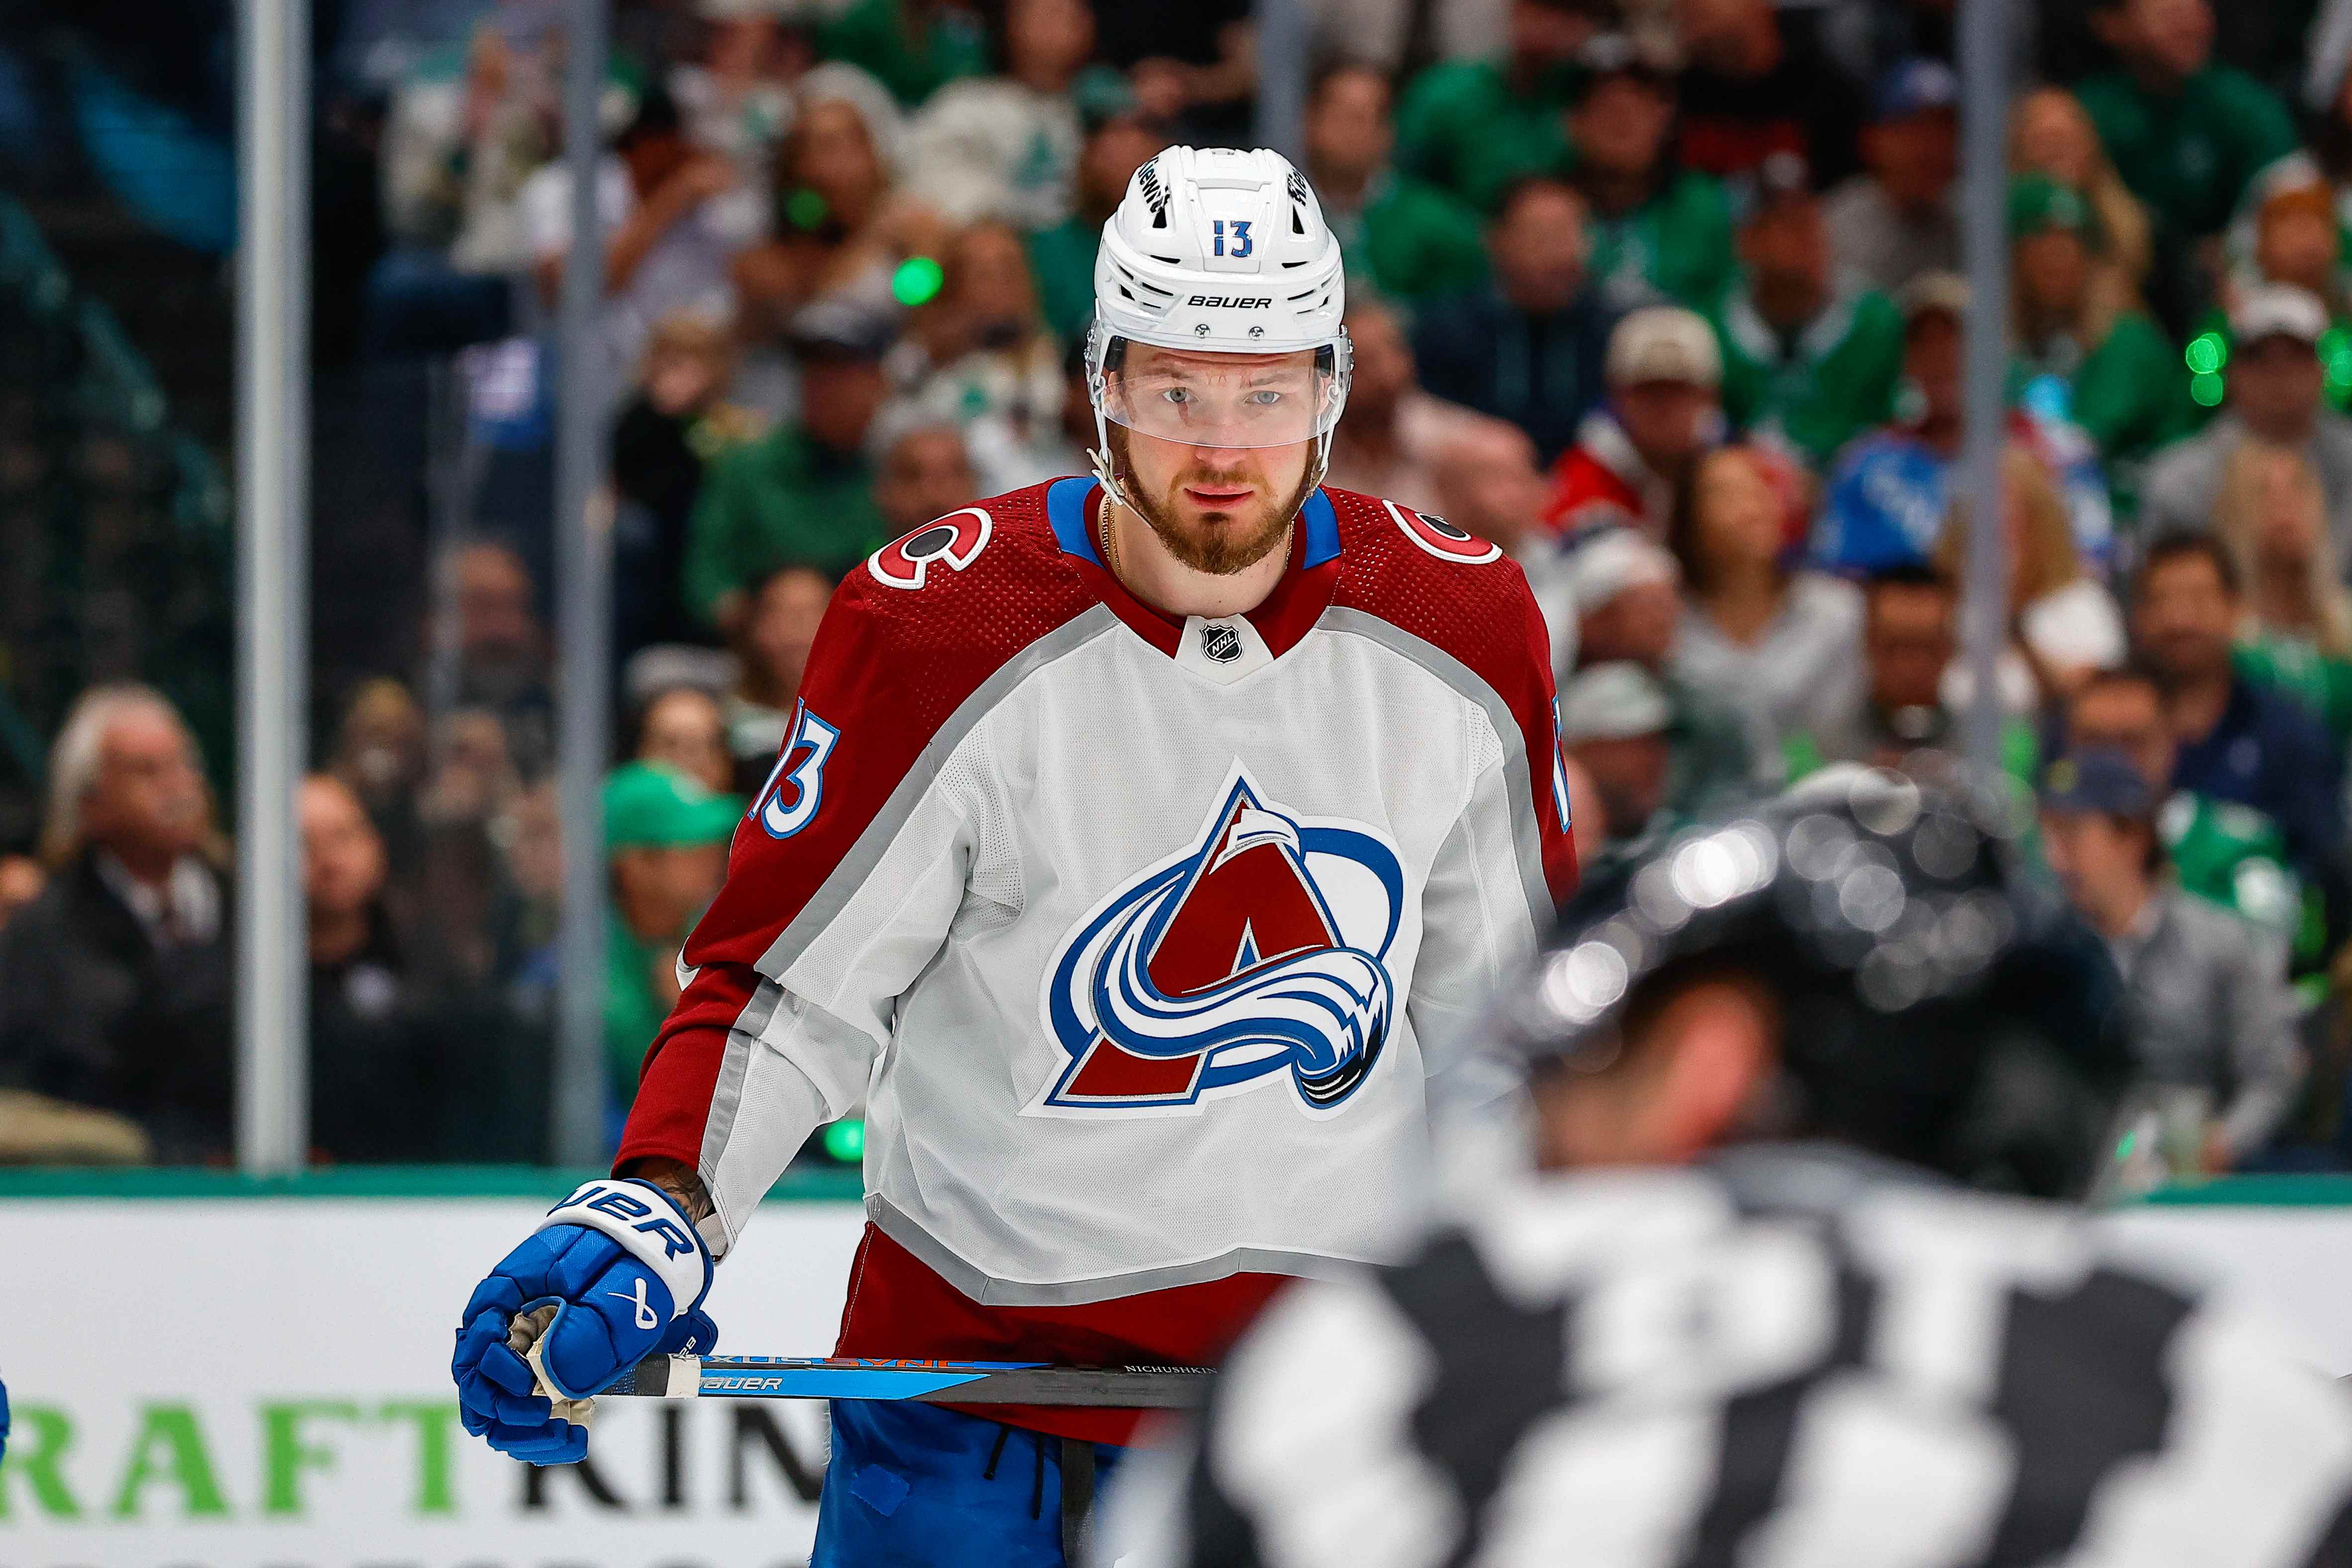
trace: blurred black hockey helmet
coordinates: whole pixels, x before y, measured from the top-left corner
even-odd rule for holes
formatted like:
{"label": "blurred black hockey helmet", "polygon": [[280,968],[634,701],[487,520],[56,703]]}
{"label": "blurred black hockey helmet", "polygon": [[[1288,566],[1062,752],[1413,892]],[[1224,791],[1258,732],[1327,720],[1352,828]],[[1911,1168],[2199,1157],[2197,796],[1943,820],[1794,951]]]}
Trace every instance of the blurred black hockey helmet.
{"label": "blurred black hockey helmet", "polygon": [[1703,977],[1736,971],[1763,984],[1779,1003],[1780,1073],[1764,1135],[1832,1139],[1945,1173],[1977,1186],[2049,1197],[2081,1193],[2095,1173],[2132,1068],[2119,1028],[2120,986],[2103,943],[2064,904],[2054,885],[2024,867],[2016,844],[2031,809],[2012,792],[1974,787],[1955,770],[1937,779],[1840,766],[1734,816],[1675,834],[1593,876],[1565,910],[1555,936],[1488,1018],[1484,1055],[1523,1072],[1601,1071],[1618,1057],[1624,1019]]}

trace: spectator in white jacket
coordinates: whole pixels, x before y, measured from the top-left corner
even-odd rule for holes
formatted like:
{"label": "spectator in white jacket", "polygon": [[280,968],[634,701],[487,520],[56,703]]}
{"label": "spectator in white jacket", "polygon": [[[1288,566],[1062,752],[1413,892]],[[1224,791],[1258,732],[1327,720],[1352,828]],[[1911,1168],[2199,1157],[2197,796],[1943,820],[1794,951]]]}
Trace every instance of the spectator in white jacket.
{"label": "spectator in white jacket", "polygon": [[1005,10],[1003,75],[958,79],[931,97],[914,125],[908,186],[916,197],[954,224],[992,217],[1031,231],[1051,227],[1069,215],[1074,175],[1083,137],[1071,89],[1093,51],[1096,35],[1093,11],[1086,0],[1012,0]]}

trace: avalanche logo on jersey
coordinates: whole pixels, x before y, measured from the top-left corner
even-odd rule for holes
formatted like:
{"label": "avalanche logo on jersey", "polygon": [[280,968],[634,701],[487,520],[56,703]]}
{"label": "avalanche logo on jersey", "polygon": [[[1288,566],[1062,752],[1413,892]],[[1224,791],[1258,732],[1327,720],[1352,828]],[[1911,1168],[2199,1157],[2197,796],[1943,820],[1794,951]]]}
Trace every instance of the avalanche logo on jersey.
{"label": "avalanche logo on jersey", "polygon": [[1403,878],[1395,847],[1364,824],[1297,817],[1271,805],[1237,765],[1195,842],[1113,893],[1075,925],[1048,967],[1043,1002],[1047,1024],[1069,1060],[1026,1113],[1049,1115],[1124,1111],[1179,1114],[1212,1099],[1287,1077],[1309,1113],[1332,1113],[1375,1067],[1389,1035],[1397,1002],[1386,959],[1406,913]]}

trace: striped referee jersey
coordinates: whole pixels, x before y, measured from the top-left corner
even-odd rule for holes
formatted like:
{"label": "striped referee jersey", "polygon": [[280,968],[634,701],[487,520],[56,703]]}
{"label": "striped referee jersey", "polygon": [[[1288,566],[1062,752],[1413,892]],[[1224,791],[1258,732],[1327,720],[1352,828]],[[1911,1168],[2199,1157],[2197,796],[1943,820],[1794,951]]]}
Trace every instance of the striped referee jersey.
{"label": "striped referee jersey", "polygon": [[2352,1563],[2352,1401],[2261,1321],[2121,1250],[2065,1207],[1986,1197],[1843,1153],[1755,1146],[1700,1166],[1525,1179],[1401,1265],[1345,1282],[1301,1284],[1281,1299],[1234,1354],[1203,1419],[1202,1442],[1143,1465],[1106,1521],[1099,1561],[1129,1568],[1958,1568],[1961,1565],[2265,1568]]}

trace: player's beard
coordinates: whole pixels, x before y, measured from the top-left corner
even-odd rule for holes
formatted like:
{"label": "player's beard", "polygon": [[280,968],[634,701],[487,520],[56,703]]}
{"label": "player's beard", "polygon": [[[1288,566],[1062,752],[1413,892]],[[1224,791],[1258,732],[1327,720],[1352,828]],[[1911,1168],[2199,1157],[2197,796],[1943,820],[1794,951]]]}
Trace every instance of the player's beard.
{"label": "player's beard", "polygon": [[1190,464],[1172,476],[1161,496],[1149,495],[1139,483],[1126,429],[1113,423],[1108,433],[1111,456],[1128,501],[1170,554],[1185,567],[1207,575],[1224,576],[1239,573],[1256,564],[1285,541],[1290,525],[1317,483],[1311,459],[1298,484],[1286,499],[1263,510],[1255,526],[1237,535],[1222,527],[1204,538],[1189,532],[1171,499],[1187,484],[1232,483],[1232,478]]}

